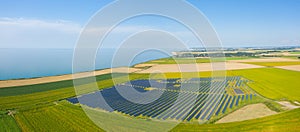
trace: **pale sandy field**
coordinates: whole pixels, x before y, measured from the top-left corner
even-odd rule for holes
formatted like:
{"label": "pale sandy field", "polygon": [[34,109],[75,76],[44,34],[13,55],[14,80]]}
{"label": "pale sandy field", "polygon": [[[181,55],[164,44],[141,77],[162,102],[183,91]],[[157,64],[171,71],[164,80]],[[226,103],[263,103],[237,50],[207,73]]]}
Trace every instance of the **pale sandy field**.
{"label": "pale sandy field", "polygon": [[284,52],[283,55],[286,56],[299,56],[299,54],[292,54],[289,52]]}
{"label": "pale sandy field", "polygon": [[300,71],[300,65],[292,65],[288,66],[278,66],[275,68],[279,68],[289,70],[296,71]]}
{"label": "pale sandy field", "polygon": [[247,120],[263,117],[276,114],[277,112],[270,110],[267,106],[262,103],[258,103],[260,104],[256,104],[248,105],[239,109],[238,110],[233,112],[216,122],[217,123],[222,123],[233,122]]}
{"label": "pale sandy field", "polygon": [[293,62],[300,61],[296,59],[284,58],[273,57],[271,58],[258,58],[252,59],[238,60],[231,60],[228,62]]}
{"label": "pale sandy field", "polygon": [[[0,81],[0,88],[15,86],[19,86],[36,84],[53,82],[60,81],[69,80],[73,79],[73,75],[72,74],[68,74],[66,75],[54,76],[37,78],[29,79],[12,80],[8,80]],[[93,72],[89,72],[79,73],[75,74],[76,78],[89,77],[87,76],[100,75],[107,74],[112,72],[115,73],[130,73],[135,72],[141,70],[136,68],[120,67],[120,68],[116,68],[110,69],[101,70]]]}
{"label": "pale sandy field", "polygon": [[138,71],[137,73],[153,73],[157,72],[161,73],[180,72],[195,72],[212,71],[229,70],[248,69],[257,68],[261,68],[265,66],[261,66],[250,64],[239,63],[233,62],[228,62],[224,63],[220,62],[215,62],[217,63],[208,63],[190,64],[166,64],[154,65],[150,68],[145,70]]}

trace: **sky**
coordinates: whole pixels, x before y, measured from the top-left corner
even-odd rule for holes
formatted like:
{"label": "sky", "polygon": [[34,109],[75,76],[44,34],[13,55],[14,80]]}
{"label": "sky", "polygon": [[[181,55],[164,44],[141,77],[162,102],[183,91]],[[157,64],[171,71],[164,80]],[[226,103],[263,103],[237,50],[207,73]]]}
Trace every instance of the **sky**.
{"label": "sky", "polygon": [[[81,31],[88,22],[92,16],[105,6],[114,1],[108,0],[50,0],[46,1],[36,0],[1,0],[0,9],[0,48],[72,48],[75,46]],[[204,14],[216,31],[224,47],[237,47],[260,46],[285,46],[300,45],[300,0],[187,0]],[[120,37],[116,39],[120,41],[127,35],[133,32],[149,28],[149,27],[167,31],[182,36],[184,42],[189,43],[189,46],[194,47],[198,46],[198,42],[188,31],[177,23],[160,17],[146,16],[129,20],[120,25],[113,34]],[[115,45],[108,45],[106,47],[114,47]],[[178,13],[181,12],[179,8]]]}

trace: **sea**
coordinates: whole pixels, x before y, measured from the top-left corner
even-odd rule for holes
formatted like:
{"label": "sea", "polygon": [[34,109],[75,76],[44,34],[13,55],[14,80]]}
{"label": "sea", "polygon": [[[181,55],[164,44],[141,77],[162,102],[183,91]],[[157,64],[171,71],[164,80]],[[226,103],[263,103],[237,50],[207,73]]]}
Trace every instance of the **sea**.
{"label": "sea", "polygon": [[[0,80],[24,79],[60,75],[67,74],[71,74],[72,72],[73,57],[74,49],[60,49],[48,48],[50,49],[42,48],[0,48]],[[118,63],[113,65],[113,67],[130,66],[140,63],[161,58],[171,57],[171,49],[169,53],[164,53],[152,50],[154,51],[142,52],[134,57],[130,63]],[[104,49],[101,49],[101,51],[98,51],[96,55],[95,66],[95,70],[110,68],[112,63],[114,54],[117,50],[112,48],[108,48]],[[128,49],[128,54],[130,51]]]}

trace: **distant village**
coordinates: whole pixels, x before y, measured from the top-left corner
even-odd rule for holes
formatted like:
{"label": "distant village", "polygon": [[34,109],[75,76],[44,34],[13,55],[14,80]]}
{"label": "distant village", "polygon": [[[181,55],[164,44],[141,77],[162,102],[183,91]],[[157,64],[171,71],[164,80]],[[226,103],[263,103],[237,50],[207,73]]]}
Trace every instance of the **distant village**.
{"label": "distant village", "polygon": [[201,58],[206,58],[212,55],[213,54],[220,53],[224,54],[225,57],[241,57],[245,56],[252,57],[278,57],[291,56],[298,57],[300,60],[300,47],[270,47],[266,48],[254,47],[246,47],[244,48],[224,48],[221,50],[213,50],[213,48],[212,48],[209,50],[208,50],[204,48],[192,48],[189,50],[184,51],[180,51],[172,52],[173,57],[182,58],[194,57]]}

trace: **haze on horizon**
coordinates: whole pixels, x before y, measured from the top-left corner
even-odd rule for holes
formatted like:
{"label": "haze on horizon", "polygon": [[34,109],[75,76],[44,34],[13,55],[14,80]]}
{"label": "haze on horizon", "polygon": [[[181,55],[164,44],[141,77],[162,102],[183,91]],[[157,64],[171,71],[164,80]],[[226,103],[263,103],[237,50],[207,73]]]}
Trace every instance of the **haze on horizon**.
{"label": "haze on horizon", "polygon": [[[300,13],[300,1],[294,0],[247,0],[243,1],[229,0],[224,1],[220,0],[188,0],[188,2],[198,8],[208,19],[217,32],[224,47],[270,46],[300,46]],[[53,1],[38,1],[34,0],[20,1],[2,1],[0,8],[0,48],[73,48],[75,45],[81,30],[93,15],[100,9],[112,1],[110,0],[100,0],[82,1],[78,0],[70,1],[51,0]],[[176,34],[184,36],[184,40],[191,47],[199,47],[199,43],[188,33],[186,29],[182,27],[177,23],[160,17],[148,16],[143,16],[138,18],[127,21],[120,25],[113,34],[123,36],[130,33],[149,28],[153,28],[167,31]],[[114,47],[114,45],[108,45],[105,47]],[[117,39],[122,40],[122,36]]]}

